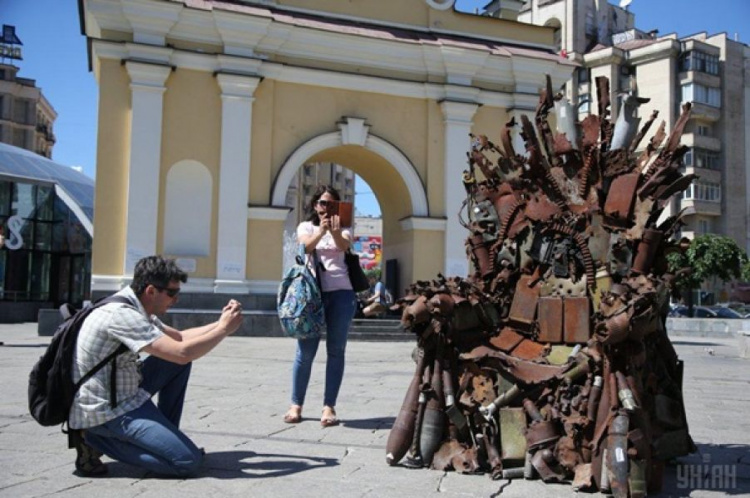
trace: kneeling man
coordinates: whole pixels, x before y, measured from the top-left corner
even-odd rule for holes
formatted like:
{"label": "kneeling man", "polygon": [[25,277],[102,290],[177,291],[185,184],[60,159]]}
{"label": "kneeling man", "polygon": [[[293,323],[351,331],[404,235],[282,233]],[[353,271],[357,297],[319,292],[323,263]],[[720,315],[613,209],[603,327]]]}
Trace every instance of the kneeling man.
{"label": "kneeling man", "polygon": [[[109,303],[93,311],[86,319],[79,333],[74,366],[74,383],[123,344],[128,349],[117,357],[113,373],[113,361],[109,363],[81,386],[71,407],[69,423],[77,449],[76,469],[79,475],[96,476],[105,474],[108,470],[98,457],[103,453],[116,460],[138,466],[158,474],[184,477],[195,473],[202,461],[203,453],[179,428],[181,415],[192,362],[206,354],[242,324],[241,304],[231,299],[223,309],[219,320],[206,326],[180,331],[163,324],[155,315],[163,314],[177,301],[181,283],[187,282],[187,275],[172,260],[150,255],[136,263],[132,284],[116,294],[127,298],[129,304]],[[139,353],[150,354],[143,362],[139,361]],[[158,392],[158,407],[150,399]]]}

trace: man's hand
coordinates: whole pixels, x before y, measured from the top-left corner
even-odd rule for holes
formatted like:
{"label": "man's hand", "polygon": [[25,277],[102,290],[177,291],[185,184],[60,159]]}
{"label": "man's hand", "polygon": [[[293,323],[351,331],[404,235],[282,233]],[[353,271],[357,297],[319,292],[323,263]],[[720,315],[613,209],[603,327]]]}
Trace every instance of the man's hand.
{"label": "man's hand", "polygon": [[227,330],[228,334],[233,334],[240,326],[243,320],[241,303],[235,300],[230,300],[226,306],[222,310],[222,314],[218,322]]}

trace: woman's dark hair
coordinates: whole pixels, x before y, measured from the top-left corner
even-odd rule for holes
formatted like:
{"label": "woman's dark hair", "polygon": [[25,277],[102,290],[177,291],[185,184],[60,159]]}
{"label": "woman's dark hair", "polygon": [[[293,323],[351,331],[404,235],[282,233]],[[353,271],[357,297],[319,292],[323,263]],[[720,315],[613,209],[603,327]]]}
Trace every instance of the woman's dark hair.
{"label": "woman's dark hair", "polygon": [[162,289],[169,287],[170,282],[179,281],[183,283],[187,282],[187,274],[177,266],[175,260],[165,258],[161,256],[150,256],[141,259],[136,263],[133,280],[130,287],[139,298],[150,284]]}
{"label": "woman's dark hair", "polygon": [[319,185],[312,197],[308,207],[309,213],[306,221],[310,221],[315,226],[319,226],[320,220],[315,207],[318,201],[325,193],[329,193],[336,201],[340,201],[341,198],[339,192],[333,187],[329,185]]}

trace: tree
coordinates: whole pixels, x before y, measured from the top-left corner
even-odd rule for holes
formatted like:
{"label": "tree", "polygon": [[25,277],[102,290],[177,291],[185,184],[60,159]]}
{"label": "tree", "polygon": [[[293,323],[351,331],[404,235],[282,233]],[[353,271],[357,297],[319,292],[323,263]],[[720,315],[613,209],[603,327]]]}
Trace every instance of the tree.
{"label": "tree", "polygon": [[750,276],[750,266],[746,253],[729,237],[711,234],[707,234],[695,237],[685,252],[674,252],[667,255],[671,272],[676,272],[684,268],[690,268],[689,272],[680,272],[675,282],[675,286],[681,291],[687,291],[687,301],[690,316],[693,316],[692,290],[699,289],[702,283],[708,279],[717,278],[725,282]]}

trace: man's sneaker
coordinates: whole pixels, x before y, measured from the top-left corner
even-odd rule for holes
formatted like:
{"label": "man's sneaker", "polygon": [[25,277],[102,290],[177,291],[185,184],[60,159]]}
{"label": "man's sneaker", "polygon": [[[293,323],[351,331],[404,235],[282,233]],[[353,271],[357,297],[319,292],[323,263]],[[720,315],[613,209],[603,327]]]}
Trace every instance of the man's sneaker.
{"label": "man's sneaker", "polygon": [[102,462],[100,458],[102,454],[87,444],[86,444],[82,436],[76,444],[77,457],[75,462],[75,466],[77,474],[83,477],[99,477],[107,474],[108,470],[107,466]]}

